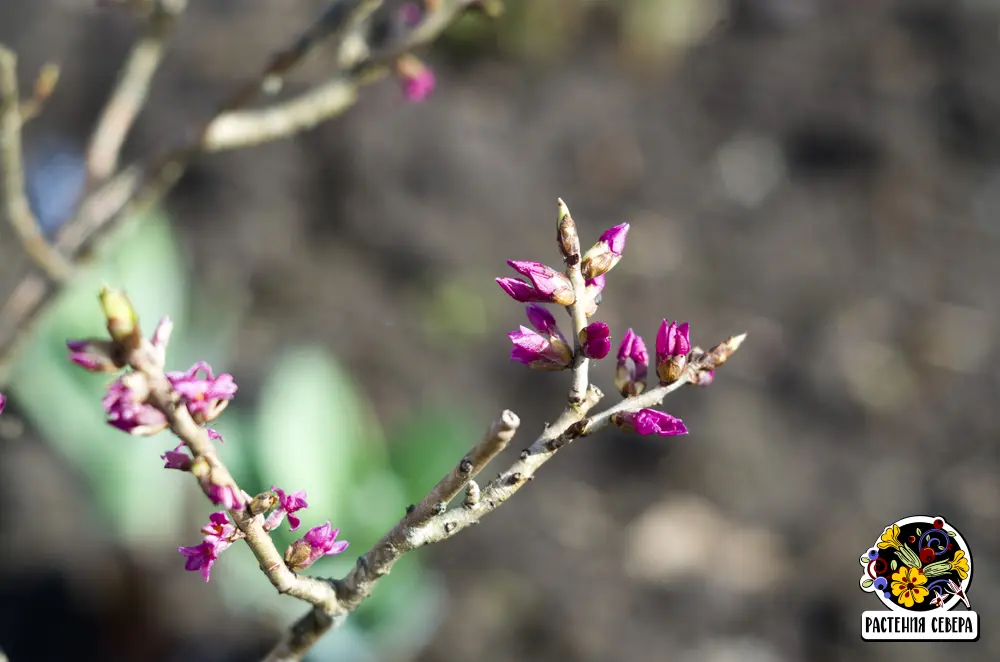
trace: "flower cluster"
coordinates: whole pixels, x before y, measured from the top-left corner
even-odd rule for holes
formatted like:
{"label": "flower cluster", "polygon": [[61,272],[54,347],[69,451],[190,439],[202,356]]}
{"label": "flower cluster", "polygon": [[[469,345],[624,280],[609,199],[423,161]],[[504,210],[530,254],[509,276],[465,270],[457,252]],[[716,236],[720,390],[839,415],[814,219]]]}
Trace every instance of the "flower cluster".
{"label": "flower cluster", "polygon": [[[138,316],[124,293],[104,288],[100,297],[110,339],[69,340],[66,344],[71,362],[91,372],[120,373],[107,388],[103,403],[109,425],[133,436],[151,436],[170,427],[179,411],[186,412],[192,422],[201,428],[209,442],[223,442],[221,434],[206,425],[220,416],[235,396],[238,388],[231,374],[217,374],[207,362],[199,361],[186,371],[165,371],[166,352],[173,327],[168,317],[160,321],[150,339],[144,338],[140,330]],[[183,441],[161,455],[166,469],[188,472],[194,476],[210,501],[237,515],[236,523],[248,514],[257,519],[264,531],[273,531],[287,517],[291,531],[295,531],[302,523],[296,513],[308,507],[305,491],[289,493],[275,486],[252,499],[240,490],[214,451]],[[213,564],[232,543],[246,535],[224,511],[212,513],[208,524],[200,530],[205,536],[199,545],[179,547],[187,570],[200,572],[208,582]],[[294,570],[305,569],[321,557],[341,553],[349,544],[345,541],[336,541],[339,531],[327,524],[312,529],[288,548],[285,555],[289,567]],[[153,398],[158,383],[160,400]],[[0,394],[0,412],[5,401]]]}
{"label": "flower cluster", "polygon": [[[557,240],[566,265],[565,273],[539,262],[508,260],[508,264],[520,277],[503,277],[495,279],[505,293],[516,301],[527,304],[526,313],[531,328],[524,326],[507,334],[513,345],[510,358],[536,370],[558,371],[572,369],[588,359],[604,359],[612,348],[611,330],[605,322],[589,321],[598,310],[608,274],[622,259],[630,226],[627,222],[616,225],[602,233],[595,244],[582,254],[576,226],[565,204],[559,200]],[[659,386],[667,386],[683,379],[695,385],[707,386],[714,379],[714,368],[723,363],[739,347],[742,337],[732,338],[707,352],[691,346],[689,323],[663,319],[656,337],[655,371]],[[633,398],[646,392],[650,358],[644,340],[629,328],[618,346],[615,386],[624,398]],[[622,429],[644,435],[672,436],[688,432],[681,420],[663,412],[643,408],[636,411],[620,411],[611,420]],[[573,345],[560,329],[554,315],[541,304],[564,306],[577,327]],[[694,357],[707,359],[693,367]]]}

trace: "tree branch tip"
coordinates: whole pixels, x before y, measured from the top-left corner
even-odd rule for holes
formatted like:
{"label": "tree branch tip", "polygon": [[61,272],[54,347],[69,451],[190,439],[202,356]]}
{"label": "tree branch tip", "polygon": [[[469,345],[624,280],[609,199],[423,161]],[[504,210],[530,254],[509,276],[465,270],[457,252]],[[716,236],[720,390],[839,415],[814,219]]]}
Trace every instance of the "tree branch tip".
{"label": "tree branch tip", "polygon": [[520,419],[512,410],[504,410],[500,416],[501,423],[509,429],[516,429],[520,424]]}

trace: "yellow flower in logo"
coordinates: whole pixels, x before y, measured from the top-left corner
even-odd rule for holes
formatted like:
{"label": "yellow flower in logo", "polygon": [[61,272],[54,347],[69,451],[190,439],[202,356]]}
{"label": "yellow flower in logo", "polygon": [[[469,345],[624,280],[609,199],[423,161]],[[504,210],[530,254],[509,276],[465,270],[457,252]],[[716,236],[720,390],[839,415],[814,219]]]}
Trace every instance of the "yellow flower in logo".
{"label": "yellow flower in logo", "polygon": [[890,547],[898,549],[901,545],[900,541],[899,541],[900,527],[894,524],[892,527],[887,527],[877,544],[880,549],[886,549]]}
{"label": "yellow flower in logo", "polygon": [[929,591],[924,585],[928,581],[921,569],[901,566],[897,572],[892,575],[892,594],[897,597],[897,602],[907,608],[912,608],[914,604],[923,602],[924,598],[929,595]]}
{"label": "yellow flower in logo", "polygon": [[960,578],[965,580],[969,573],[969,566],[968,559],[965,558],[965,551],[960,550],[955,553],[953,558],[950,562],[951,569],[957,572]]}

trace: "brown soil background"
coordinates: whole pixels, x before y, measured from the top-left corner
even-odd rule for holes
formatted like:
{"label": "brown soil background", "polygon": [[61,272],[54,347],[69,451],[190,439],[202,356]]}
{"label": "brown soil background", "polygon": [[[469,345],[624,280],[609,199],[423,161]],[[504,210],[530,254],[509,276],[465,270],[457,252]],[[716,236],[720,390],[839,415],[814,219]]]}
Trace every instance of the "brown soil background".
{"label": "brown soil background", "polygon": [[[693,432],[683,439],[651,440],[609,433],[573,446],[500,512],[430,555],[451,596],[444,624],[418,659],[428,662],[535,660],[771,661],[1000,659],[1000,641],[988,630],[997,613],[1000,502],[996,417],[1000,182],[1000,7],[984,1],[732,1],[724,22],[675,57],[639,58],[620,37],[617,12],[562,0],[537,0],[555,15],[552,37],[539,51],[510,27],[502,49],[489,33],[473,49],[446,43],[429,53],[440,87],[424,105],[405,105],[391,82],[372,87],[346,116],[290,141],[200,160],[167,202],[199,277],[250,294],[252,316],[240,335],[233,371],[250,398],[270,356],[294,341],[319,341],[345,360],[387,424],[430,403],[449,402],[487,419],[505,406],[520,413],[527,437],[562,403],[563,376],[530,373],[508,362],[506,332],[522,315],[491,283],[509,257],[550,260],[555,198],[566,198],[586,238],[623,219],[633,223],[627,257],[610,277],[601,316],[618,332],[631,325],[651,338],[660,317],[687,319],[703,346],[745,329],[750,340],[709,390],[684,390],[666,404]],[[73,562],[99,533],[75,532],[31,561],[4,562],[2,611],[1,644],[12,654],[26,636],[74,642],[75,659],[246,659],[261,643],[240,636],[257,625],[181,618],[178,607],[206,593],[179,593],[173,560],[121,559],[129,574],[114,586],[86,590],[87,563]],[[918,513],[943,514],[971,541],[977,563],[971,597],[985,631],[979,644],[867,644],[859,638],[860,611],[879,607],[858,589],[858,556],[890,520]],[[315,2],[193,3],[126,154],[139,155],[194,121],[317,11]],[[71,0],[0,4],[0,39],[21,52],[24,79],[49,57],[65,63],[59,94],[25,140],[53,131],[81,140],[99,108],[135,27],[131,20]],[[428,331],[440,293],[457,282],[477,301],[468,311],[488,333],[451,343]],[[0,461],[14,472],[59,463],[37,444],[4,441]],[[8,293],[24,260],[5,230],[0,247],[0,293]],[[294,91],[323,78],[322,51],[289,84]],[[212,657],[198,643],[221,628],[228,632]],[[37,499],[32,516],[42,520],[59,499]],[[597,380],[610,393],[610,364]],[[6,517],[5,540],[19,534]]]}

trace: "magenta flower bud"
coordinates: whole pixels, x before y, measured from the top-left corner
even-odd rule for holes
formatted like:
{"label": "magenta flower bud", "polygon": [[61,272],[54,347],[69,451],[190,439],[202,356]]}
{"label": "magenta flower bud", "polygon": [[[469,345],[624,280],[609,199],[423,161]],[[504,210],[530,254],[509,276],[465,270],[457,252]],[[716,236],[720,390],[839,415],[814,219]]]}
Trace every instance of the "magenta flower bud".
{"label": "magenta flower bud", "polygon": [[592,279],[587,279],[585,282],[587,294],[594,298],[596,300],[598,296],[602,293],[606,283],[606,276],[602,274]]}
{"label": "magenta flower bud", "polygon": [[677,381],[681,376],[687,364],[687,356],[691,350],[689,335],[689,323],[680,324],[676,322],[670,323],[664,318],[658,330],[656,342],[656,364],[657,374],[662,384],[669,384]]}
{"label": "magenta flower bud", "polygon": [[567,343],[556,337],[547,338],[521,325],[519,331],[510,332],[508,336],[514,345],[509,358],[527,365],[532,369],[553,371],[566,369],[572,361],[572,350]]}
{"label": "magenta flower bud", "polygon": [[424,10],[421,4],[416,2],[409,2],[400,7],[400,14],[404,24],[408,27],[412,28],[419,24],[423,17]]}
{"label": "magenta flower bud", "polygon": [[396,72],[402,85],[404,96],[410,102],[420,102],[427,98],[433,91],[436,85],[436,80],[432,70],[415,57],[406,55],[397,59]]}
{"label": "magenta flower bud", "polygon": [[[231,374],[224,373],[215,378],[210,365],[203,361],[199,361],[186,372],[167,372],[166,376],[187,407],[188,410],[196,422],[203,423],[213,420],[223,411],[238,389]],[[198,372],[203,372],[205,376],[199,377]]]}
{"label": "magenta flower bud", "polygon": [[200,480],[203,491],[212,503],[223,506],[225,509],[230,510],[242,505],[243,501],[242,496],[234,485],[228,484],[213,483],[210,472],[209,476]]}
{"label": "magenta flower bud", "polygon": [[556,319],[547,309],[539,305],[532,303],[526,307],[526,313],[530,324],[540,333],[548,335],[557,335],[561,336]]}
{"label": "magenta flower bud", "polygon": [[610,228],[601,235],[598,242],[584,254],[581,263],[581,268],[583,275],[586,279],[592,279],[607,273],[618,263],[622,256],[629,227],[629,223],[623,223]]}
{"label": "magenta flower bud", "polygon": [[86,339],[82,340],[66,340],[70,360],[77,365],[91,372],[114,372],[122,369],[125,365],[119,346],[109,340]]}
{"label": "magenta flower bud", "polygon": [[0,393],[0,414],[2,414],[6,404],[6,397],[4,394]]}
{"label": "magenta flower bud", "polygon": [[270,490],[278,496],[278,507],[265,521],[264,528],[269,531],[277,528],[286,514],[290,525],[290,530],[294,531],[298,529],[301,523],[300,518],[294,515],[295,512],[308,507],[305,491],[299,491],[289,494],[279,488],[272,486]]}
{"label": "magenta flower bud", "polygon": [[516,287],[508,281],[512,279],[498,279],[498,283],[515,299],[525,303],[536,302],[553,303],[564,306],[572,305],[575,301],[575,296],[572,285],[565,275],[547,266],[537,262],[508,260],[507,263],[522,276],[528,278],[531,284],[530,289],[525,289],[524,284]]}
{"label": "magenta flower bud", "polygon": [[695,375],[690,382],[692,385],[706,387],[713,383],[715,376],[715,370],[700,370]]}
{"label": "magenta flower bud", "polygon": [[171,450],[169,450],[159,457],[165,460],[164,468],[185,471],[190,471],[192,464],[192,459],[188,453],[181,450],[185,447],[183,443]]}
{"label": "magenta flower bud", "polygon": [[536,302],[547,302],[547,298],[542,295],[529,284],[519,279],[510,277],[500,277],[495,279],[502,289],[512,298],[516,301],[523,303]]}
{"label": "magenta flower bud", "polygon": [[593,322],[583,329],[580,333],[580,340],[583,352],[586,357],[592,359],[602,359],[610,352],[611,346],[611,335],[609,326],[605,323],[601,322]]}
{"label": "magenta flower bud", "polygon": [[133,379],[138,373],[128,373],[111,384],[102,402],[108,417],[107,423],[127,433],[137,436],[150,436],[167,428],[167,422],[165,416],[153,406],[145,403],[147,392],[136,389],[143,384],[141,377]]}
{"label": "magenta flower bud", "polygon": [[287,548],[285,556],[286,564],[293,570],[301,570],[308,567],[324,556],[340,554],[347,549],[350,544],[346,541],[336,541],[340,529],[332,529],[328,520],[324,525],[312,528],[300,539],[294,542]]}
{"label": "magenta flower bud", "polygon": [[616,425],[624,430],[644,435],[675,436],[689,433],[682,420],[660,411],[649,409],[642,409],[637,412],[620,412],[614,415],[613,420]]}
{"label": "magenta flower bud", "polygon": [[644,341],[630,327],[625,334],[618,350],[615,383],[616,387],[625,398],[641,394],[645,390],[649,358]]}

